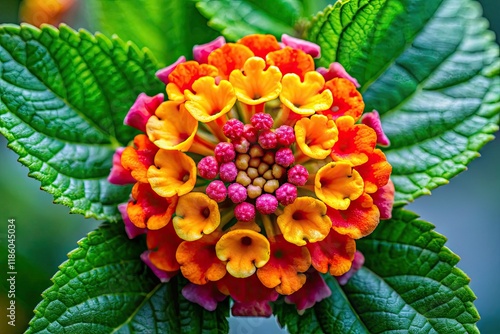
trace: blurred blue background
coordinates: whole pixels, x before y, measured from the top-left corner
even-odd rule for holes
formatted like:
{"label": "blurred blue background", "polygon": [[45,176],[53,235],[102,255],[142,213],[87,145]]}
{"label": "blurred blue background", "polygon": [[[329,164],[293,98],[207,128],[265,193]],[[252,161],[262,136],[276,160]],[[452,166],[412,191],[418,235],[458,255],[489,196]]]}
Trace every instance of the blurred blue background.
{"label": "blurred blue background", "polygon": [[[96,221],[69,214],[69,208],[52,204],[52,196],[39,190],[40,183],[27,177],[28,169],[17,162],[18,156],[6,148],[7,141],[0,135],[0,249],[1,277],[0,294],[0,333],[23,333],[33,314],[32,310],[41,299],[40,294],[52,283],[48,280],[57,270],[57,266],[67,259],[66,254],[77,246],[76,242],[100,224]],[[411,210],[417,212],[422,218],[436,225],[436,230],[448,237],[447,246],[462,258],[459,267],[471,277],[471,287],[477,296],[476,305],[483,319],[478,324],[482,333],[500,333],[500,286],[497,281],[500,273],[500,139],[490,143],[481,151],[482,157],[472,162],[468,170],[452,180],[449,185],[434,190],[432,195],[421,198],[407,207]],[[5,273],[6,263],[6,245],[7,221],[10,217],[16,219],[17,280],[16,289],[17,300],[16,328],[7,326],[5,312],[7,306]],[[260,331],[267,333],[280,332],[273,319],[233,319],[231,333],[252,333]],[[19,0],[0,0],[0,23],[18,23]],[[492,29],[500,36],[500,0],[482,0],[485,15],[490,21]],[[83,25],[81,17],[76,17],[77,23],[71,25],[76,28]]]}

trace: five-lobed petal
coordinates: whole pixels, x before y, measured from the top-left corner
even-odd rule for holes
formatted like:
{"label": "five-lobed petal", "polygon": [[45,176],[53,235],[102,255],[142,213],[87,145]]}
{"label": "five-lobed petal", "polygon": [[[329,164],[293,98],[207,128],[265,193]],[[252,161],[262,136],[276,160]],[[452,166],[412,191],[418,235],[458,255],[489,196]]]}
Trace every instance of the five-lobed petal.
{"label": "five-lobed petal", "polygon": [[195,61],[189,61],[178,64],[175,68],[168,76],[168,82],[166,89],[169,100],[177,100],[181,102],[185,100],[185,92],[186,90],[190,91],[195,81],[203,77],[209,76],[213,77],[217,76],[219,71],[216,67],[206,64],[200,64]]}
{"label": "five-lobed petal", "polygon": [[219,208],[216,202],[208,197],[206,194],[197,192],[192,192],[180,197],[177,206],[173,220],[174,227],[178,235],[184,240],[191,241],[200,239],[205,235],[214,232],[220,224],[220,215]]}
{"label": "five-lobed petal", "polygon": [[293,203],[285,207],[284,212],[278,216],[277,221],[279,227],[282,232],[285,239],[289,242],[298,246],[303,246],[307,243],[313,243],[321,240],[325,238],[331,229],[332,224],[327,214],[327,207],[323,202],[311,197],[298,197]]}
{"label": "five-lobed petal", "polygon": [[309,118],[303,118],[297,121],[295,125],[295,133],[297,144],[302,152],[309,157],[316,159],[323,160],[329,156],[332,148],[338,139],[338,131],[334,121],[323,115],[314,115]]}
{"label": "five-lobed petal", "polygon": [[372,233],[379,223],[380,215],[378,207],[373,204],[373,199],[367,194],[363,194],[357,199],[351,202],[350,206],[345,210],[336,210],[332,208],[328,209],[327,213],[332,222],[332,228],[337,232],[341,234],[346,235],[354,239],[358,239]]}
{"label": "five-lobed petal", "polygon": [[327,164],[318,170],[315,179],[315,185],[314,187],[316,196],[329,206],[338,210],[346,210],[352,201],[360,197],[363,192],[364,186],[363,180],[359,173],[355,170],[349,162],[345,161],[341,161],[337,162],[332,162]]}
{"label": "five-lobed petal", "polygon": [[158,230],[151,231],[147,233],[146,239],[149,252],[147,254],[150,261],[159,269],[168,272],[174,272],[180,269],[179,263],[175,259],[175,255],[177,248],[182,241],[177,235],[171,223]]}
{"label": "five-lobed petal", "polygon": [[242,44],[231,43],[227,43],[212,52],[208,57],[208,63],[218,68],[221,78],[227,80],[232,71],[234,70],[243,68],[243,66],[246,60],[254,55],[252,51],[246,46]]}
{"label": "five-lobed petal", "polygon": [[266,63],[262,58],[256,57],[251,57],[245,62],[243,71],[236,69],[230,75],[229,80],[235,89],[237,100],[249,105],[254,105],[263,103],[274,99],[278,97],[282,87],[281,82],[282,75],[278,68],[274,66],[269,66],[266,70]]}
{"label": "five-lobed petal", "polygon": [[332,93],[327,89],[323,91],[324,83],[324,78],[318,72],[306,72],[302,82],[301,79],[297,74],[285,74],[282,79],[282,91],[280,95],[280,99],[283,104],[295,113],[299,115],[306,116],[312,115],[316,112],[327,109],[331,106],[333,99]]}
{"label": "five-lobed petal", "polygon": [[257,275],[263,285],[269,288],[275,288],[278,293],[285,295],[289,295],[300,289],[306,283],[306,275],[304,274],[309,268],[311,264],[311,258],[309,252],[306,247],[300,247],[285,240],[282,235],[276,236],[275,242],[271,242],[271,257],[267,264],[257,270]]}
{"label": "five-lobed petal", "polygon": [[364,110],[365,105],[361,93],[357,90],[355,85],[349,80],[342,78],[333,78],[325,83],[325,88],[330,90],[335,98],[330,108],[321,113],[329,116],[334,119],[336,119],[342,116],[351,116],[356,121],[359,119]]}
{"label": "five-lobed petal", "polygon": [[124,169],[130,171],[132,177],[139,182],[148,184],[147,173],[148,168],[153,164],[155,156],[159,149],[156,145],[149,140],[147,136],[143,134],[139,134],[134,139],[134,146],[136,147],[129,146],[124,149],[121,155],[121,163]]}
{"label": "five-lobed petal", "polygon": [[200,285],[208,283],[210,281],[219,281],[226,273],[226,264],[218,259],[215,250],[215,245],[220,237],[219,233],[205,234],[202,238],[194,241],[183,241],[177,249],[176,255],[176,259],[180,266],[183,276],[193,283]]}
{"label": "five-lobed petal", "polygon": [[368,156],[375,148],[377,140],[377,136],[374,130],[366,125],[362,124],[355,124],[355,120],[350,116],[341,116],[335,121],[339,132],[339,139],[332,148],[331,157],[333,160],[340,161],[348,161],[352,163],[352,165],[357,166],[366,163],[368,160]]}
{"label": "five-lobed petal", "polygon": [[351,267],[352,261],[353,261],[356,249],[355,241],[348,236],[337,233],[335,230],[331,229],[327,237],[322,241],[315,243],[307,244],[307,247],[311,255],[312,265],[315,269],[321,273],[325,273],[329,272],[331,275],[338,276],[346,273]]}
{"label": "five-lobed petal", "polygon": [[154,159],[154,164],[148,168],[147,174],[147,178],[153,190],[159,195],[163,197],[170,197],[176,195],[182,196],[188,193],[194,188],[196,181],[196,166],[194,160],[187,155],[179,151],[172,151],[160,149]]}
{"label": "five-lobed petal", "polygon": [[214,77],[207,77],[209,76],[198,79],[193,85],[193,89],[196,94],[194,94],[188,90],[185,91],[187,102],[185,103],[185,107],[194,118],[200,122],[207,123],[215,120],[229,112],[235,103],[236,101],[236,94],[233,87],[229,81],[222,79],[217,85]]}
{"label": "five-lobed petal", "polygon": [[270,244],[267,238],[261,234],[253,230],[241,229],[237,229],[224,234],[217,243],[216,248],[217,257],[222,261],[227,261],[227,270],[233,277],[242,278],[248,277],[254,274],[257,268],[264,266],[269,260],[270,256]]}
{"label": "five-lobed petal", "polygon": [[198,129],[198,123],[190,114],[183,105],[176,101],[167,101],[160,105],[153,116],[148,121],[146,125],[146,131],[150,141],[160,148],[167,150],[171,150],[188,151],[192,144]]}
{"label": "five-lobed petal", "polygon": [[148,183],[143,183],[137,182],[132,189],[132,193],[131,193],[133,200],[128,202],[127,209],[129,219],[137,228],[146,228],[149,230],[156,230],[162,228],[169,223],[177,205],[177,196],[165,198],[156,194]]}

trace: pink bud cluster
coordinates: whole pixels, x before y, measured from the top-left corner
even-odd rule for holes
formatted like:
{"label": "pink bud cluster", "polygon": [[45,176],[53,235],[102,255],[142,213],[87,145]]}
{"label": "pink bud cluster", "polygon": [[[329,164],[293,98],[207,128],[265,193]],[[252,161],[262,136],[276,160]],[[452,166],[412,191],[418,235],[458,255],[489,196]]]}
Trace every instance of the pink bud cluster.
{"label": "pink bud cluster", "polygon": [[265,215],[273,214],[281,203],[284,207],[294,202],[297,197],[297,187],[305,184],[309,176],[307,170],[301,165],[294,165],[296,159],[290,146],[295,143],[295,135],[292,127],[285,125],[273,129],[274,119],[267,113],[258,113],[251,117],[251,124],[244,124],[236,119],[229,119],[222,129],[224,134],[231,142],[219,142],[214,149],[214,156],[208,156],[201,159],[198,164],[198,171],[200,176],[211,181],[206,188],[207,195],[212,199],[220,203],[226,201],[235,205],[234,210],[235,217],[240,221],[252,221],[258,212]]}

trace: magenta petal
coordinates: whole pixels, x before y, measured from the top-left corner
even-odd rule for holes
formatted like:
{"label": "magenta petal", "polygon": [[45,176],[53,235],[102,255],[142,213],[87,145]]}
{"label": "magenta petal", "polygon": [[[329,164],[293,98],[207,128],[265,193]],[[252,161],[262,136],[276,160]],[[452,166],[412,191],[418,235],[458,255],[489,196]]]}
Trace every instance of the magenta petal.
{"label": "magenta petal", "polygon": [[182,295],[188,300],[201,306],[209,311],[214,311],[217,307],[218,303],[224,300],[227,297],[219,291],[214,283],[210,282],[204,285],[200,285],[189,283],[182,289]]}
{"label": "magenta petal", "polygon": [[283,34],[281,38],[282,43],[286,46],[288,46],[294,49],[296,49],[301,50],[310,55],[314,58],[319,58],[321,54],[321,50],[320,46],[314,43],[304,40],[290,36],[286,34]]}
{"label": "magenta petal", "polygon": [[242,303],[242,302],[235,301],[233,306],[231,310],[233,316],[245,316],[266,317],[270,317],[272,314],[272,309],[267,301],[260,301],[246,302]]}
{"label": "magenta petal", "polygon": [[349,75],[345,69],[340,63],[337,62],[331,63],[328,70],[322,67],[317,68],[317,72],[318,72],[324,76],[326,82],[334,78],[342,78],[346,79],[350,81],[359,89],[360,85],[357,80],[350,75]]}
{"label": "magenta petal", "polygon": [[177,61],[170,65],[164,68],[159,70],[155,73],[159,80],[160,79],[166,86],[168,83],[168,77],[170,73],[172,73],[177,66],[178,65],[185,62],[186,58],[184,56],[180,56]]}
{"label": "magenta petal", "polygon": [[377,137],[377,144],[381,145],[382,146],[389,146],[390,142],[388,138],[385,134],[382,127],[380,118],[379,113],[375,110],[372,111],[372,112],[364,114],[361,120],[362,123],[370,127],[375,130]]}
{"label": "magenta petal", "polygon": [[295,304],[297,308],[298,313],[301,314],[307,309],[315,305],[315,303],[319,302],[324,299],[331,296],[331,290],[325,282],[322,276],[316,271],[310,271],[308,275],[306,282],[303,287],[291,295],[285,296],[285,302],[289,304]]}
{"label": "magenta petal", "polygon": [[136,181],[132,176],[130,171],[124,168],[121,163],[121,156],[125,148],[121,147],[116,149],[112,159],[112,167],[110,173],[108,177],[108,182],[118,185],[123,185],[135,183]]}
{"label": "magenta petal", "polygon": [[129,239],[133,239],[139,235],[147,233],[147,229],[143,228],[139,228],[134,225],[129,218],[127,211],[127,209],[128,203],[123,203],[118,205],[118,209],[121,214],[123,221],[125,225],[125,229],[126,233],[129,238]]}
{"label": "magenta petal", "polygon": [[177,272],[169,272],[159,269],[153,264],[149,258],[149,255],[151,251],[147,251],[143,252],[140,257],[143,262],[147,265],[160,280],[163,283],[167,282],[178,273]]}
{"label": "magenta petal", "polygon": [[159,105],[163,102],[164,98],[164,94],[161,93],[151,97],[145,94],[146,93],[141,93],[137,98],[127,114],[124,120],[124,124],[135,128],[143,132],[146,132],[146,124],[149,119],[155,112]]}
{"label": "magenta petal", "polygon": [[365,259],[363,255],[360,251],[356,251],[351,267],[348,272],[340,276],[336,277],[335,277],[341,286],[342,285],[346,285],[348,281],[363,265],[365,261]]}
{"label": "magenta petal", "polygon": [[371,194],[374,203],[378,208],[380,212],[380,219],[384,220],[392,218],[392,210],[394,201],[395,189],[393,182],[389,178],[389,182],[383,187],[378,189],[374,194]]}
{"label": "magenta petal", "polygon": [[194,60],[200,63],[207,63],[209,54],[216,49],[226,44],[226,42],[223,36],[218,37],[212,41],[204,44],[199,45],[195,45],[193,48],[193,54]]}

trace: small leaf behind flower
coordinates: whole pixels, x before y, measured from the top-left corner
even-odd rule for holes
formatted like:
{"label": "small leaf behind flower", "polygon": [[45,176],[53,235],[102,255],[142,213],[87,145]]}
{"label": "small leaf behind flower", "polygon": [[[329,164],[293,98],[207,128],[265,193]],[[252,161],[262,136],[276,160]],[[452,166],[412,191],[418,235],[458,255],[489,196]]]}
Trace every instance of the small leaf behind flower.
{"label": "small leaf behind flower", "polygon": [[195,1],[187,0],[139,0],[127,1],[105,0],[86,0],[85,4],[89,13],[89,18],[92,28],[107,34],[118,34],[122,39],[134,41],[138,46],[149,48],[161,64],[167,65],[173,62],[183,55],[190,59],[192,47],[196,44],[206,43],[216,38],[219,34],[214,30],[207,27],[207,21],[198,11],[195,6]]}
{"label": "small leaf behind flower", "polygon": [[272,1],[258,0],[245,0],[241,1],[221,0],[196,0],[198,9],[209,21],[209,25],[230,40],[235,41],[247,35],[258,33],[271,34],[279,37],[284,34],[294,35],[294,27],[302,13],[302,4],[296,0],[276,0]]}
{"label": "small leaf behind flower", "polygon": [[401,209],[395,209],[393,219],[381,222],[378,228],[369,236],[357,241],[358,249],[365,254],[365,266],[352,277],[346,286],[341,287],[332,276],[325,276],[326,281],[332,291],[332,296],[308,309],[302,317],[298,316],[294,306],[285,304],[277,305],[275,311],[281,324],[286,325],[290,333],[374,333],[391,332],[440,333],[479,333],[476,326],[479,316],[473,304],[475,296],[469,287],[469,278],[459,269],[455,267],[460,258],[444,246],[447,238],[433,231],[434,225],[419,219],[414,213]]}

